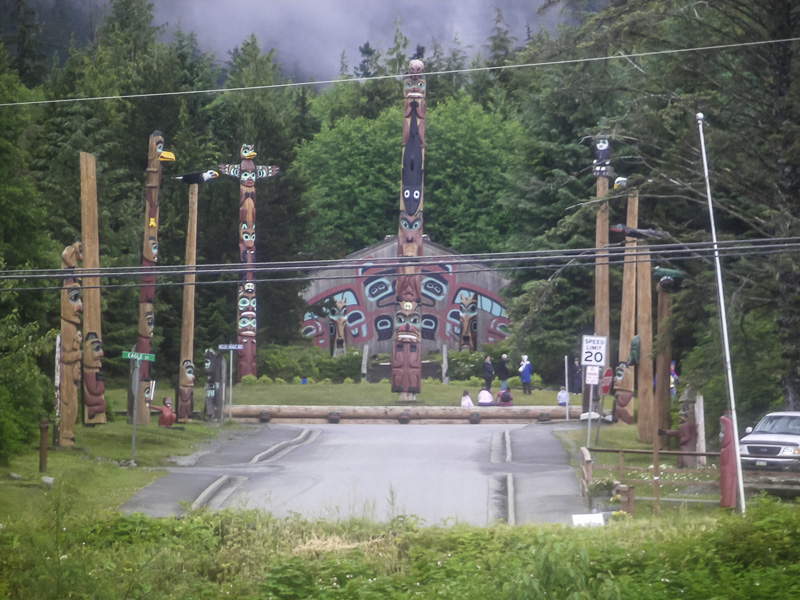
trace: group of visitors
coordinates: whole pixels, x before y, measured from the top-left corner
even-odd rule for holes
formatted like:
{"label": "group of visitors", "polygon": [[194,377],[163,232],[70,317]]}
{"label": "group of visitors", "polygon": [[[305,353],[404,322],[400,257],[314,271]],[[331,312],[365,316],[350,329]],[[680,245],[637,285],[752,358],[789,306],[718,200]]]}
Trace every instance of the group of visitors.
{"label": "group of visitors", "polygon": [[[483,387],[478,394],[477,403],[478,406],[513,406],[513,396],[510,390],[506,389],[497,393],[497,398],[493,397],[490,391]],[[469,394],[468,390],[464,390],[462,395],[461,402],[461,407],[474,407],[475,405]]]}
{"label": "group of visitors", "polygon": [[[508,386],[508,380],[510,376],[508,355],[503,353],[500,360],[495,368],[489,355],[485,357],[482,367],[482,372],[484,380],[484,385],[478,396],[478,406],[513,406],[513,396]],[[532,394],[531,384],[533,373],[533,367],[527,355],[523,355],[518,368],[524,394],[528,395]],[[475,405],[466,389],[462,396],[462,407],[471,407]],[[501,387],[496,398],[492,396],[491,390],[492,382],[496,379],[500,379]]]}
{"label": "group of visitors", "polygon": [[[501,392],[508,390],[508,381],[510,374],[508,367],[509,360],[507,354],[503,354],[496,370],[493,364],[490,356],[486,356],[483,365],[483,376],[485,384],[485,390],[490,392],[492,383],[495,378],[501,379]],[[518,369],[523,389],[523,393],[528,395],[532,393],[531,384],[533,372],[533,368],[528,355],[523,355]]]}

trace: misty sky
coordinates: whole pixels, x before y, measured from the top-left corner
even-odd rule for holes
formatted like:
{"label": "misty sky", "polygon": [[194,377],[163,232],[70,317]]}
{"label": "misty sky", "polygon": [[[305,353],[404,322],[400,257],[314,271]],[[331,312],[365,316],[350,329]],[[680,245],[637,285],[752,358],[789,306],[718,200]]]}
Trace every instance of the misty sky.
{"label": "misty sky", "polygon": [[558,14],[554,10],[543,19],[536,13],[543,0],[216,0],[162,0],[154,2],[156,25],[167,24],[170,30],[177,28],[195,32],[202,50],[216,52],[218,60],[227,61],[229,50],[239,45],[251,34],[255,34],[263,51],[275,48],[284,71],[321,81],[335,78],[339,75],[341,53],[345,50],[350,72],[361,61],[358,47],[368,40],[373,47],[385,50],[392,45],[396,18],[401,18],[401,29],[409,40],[409,55],[419,43],[431,51],[434,38],[447,50],[457,33],[465,51],[470,57],[480,50],[494,27],[495,7],[501,8],[512,35],[522,44],[526,37],[526,22],[534,34],[543,28],[550,29]]}

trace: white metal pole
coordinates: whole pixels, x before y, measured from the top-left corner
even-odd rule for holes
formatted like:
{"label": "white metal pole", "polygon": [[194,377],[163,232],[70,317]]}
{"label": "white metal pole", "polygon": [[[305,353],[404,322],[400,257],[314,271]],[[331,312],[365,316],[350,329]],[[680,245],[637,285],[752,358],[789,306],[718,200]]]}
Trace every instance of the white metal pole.
{"label": "white metal pole", "polygon": [[232,382],[233,374],[233,349],[231,349],[229,356],[230,356],[229,361],[229,418],[233,419],[232,418],[233,402],[233,386]]}
{"label": "white metal pole", "polygon": [[570,420],[569,419],[569,408],[570,410],[569,403],[570,398],[569,377],[569,369],[568,356],[566,355],[564,356],[565,380],[565,388],[567,392],[567,399],[568,397],[566,408],[566,421]]}
{"label": "white metal pole", "polygon": [[704,174],[710,219],[715,265],[717,293],[724,354],[724,367],[726,376],[728,396],[732,422],[734,430],[734,444],[736,460],[739,497],[741,513],[745,514],[746,509],[740,453],[738,426],[736,412],[730,353],[724,295],[713,208],[703,129],[704,115],[700,112],[696,114],[699,130]]}

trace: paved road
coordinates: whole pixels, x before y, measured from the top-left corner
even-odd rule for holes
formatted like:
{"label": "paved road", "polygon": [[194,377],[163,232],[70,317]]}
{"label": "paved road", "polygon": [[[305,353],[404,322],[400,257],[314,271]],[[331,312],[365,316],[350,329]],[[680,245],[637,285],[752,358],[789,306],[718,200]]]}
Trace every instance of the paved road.
{"label": "paved road", "polygon": [[266,425],[225,433],[223,439],[199,453],[183,459],[164,477],[141,491],[122,507],[123,513],[144,512],[152,516],[182,515],[188,505],[218,508],[260,508],[284,517],[296,512],[308,518],[330,518],[367,517],[383,521],[399,514],[417,515],[428,525],[461,522],[482,526],[501,518],[513,523],[542,522],[571,522],[571,514],[586,512],[576,474],[560,441],[552,434],[556,428],[576,426],[571,424],[491,425],[318,425],[304,426]]}

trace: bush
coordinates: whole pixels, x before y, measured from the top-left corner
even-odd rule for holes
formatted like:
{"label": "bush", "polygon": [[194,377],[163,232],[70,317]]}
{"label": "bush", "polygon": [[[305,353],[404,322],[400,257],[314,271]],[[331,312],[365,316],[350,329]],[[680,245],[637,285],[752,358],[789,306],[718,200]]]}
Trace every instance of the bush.
{"label": "bush", "polygon": [[354,384],[355,382],[352,378],[348,377],[346,377],[343,381],[344,384]]}
{"label": "bush", "polygon": [[332,384],[332,383],[331,379],[327,378],[321,380],[317,383],[320,385],[328,385]]}
{"label": "bush", "polygon": [[455,380],[465,381],[482,374],[482,363],[486,355],[481,353],[470,353],[466,350],[459,352],[451,352],[448,356],[448,368],[450,379]]}
{"label": "bush", "polygon": [[285,385],[287,382],[283,378],[277,377],[274,379],[274,383],[277,384],[281,384]]}
{"label": "bush", "polygon": [[259,357],[263,365],[263,371],[273,379],[278,378],[300,384],[302,378],[311,379],[328,378],[335,382],[342,382],[345,378],[349,377],[355,380],[360,378],[361,366],[361,358],[356,352],[335,358],[321,348],[309,345],[287,346],[271,345],[259,351]]}
{"label": "bush", "polygon": [[272,379],[268,376],[266,375],[262,375],[262,376],[258,378],[258,383],[261,384],[266,385],[270,385],[274,383]]}
{"label": "bush", "polygon": [[251,374],[247,374],[249,375],[245,375],[241,380],[242,385],[254,385],[258,383],[258,378]]}
{"label": "bush", "polygon": [[292,384],[301,385],[302,383],[302,378],[298,376],[294,376],[292,379]]}
{"label": "bush", "polygon": [[307,380],[307,384],[310,385],[311,385],[315,384],[315,379],[311,377],[308,377]]}

